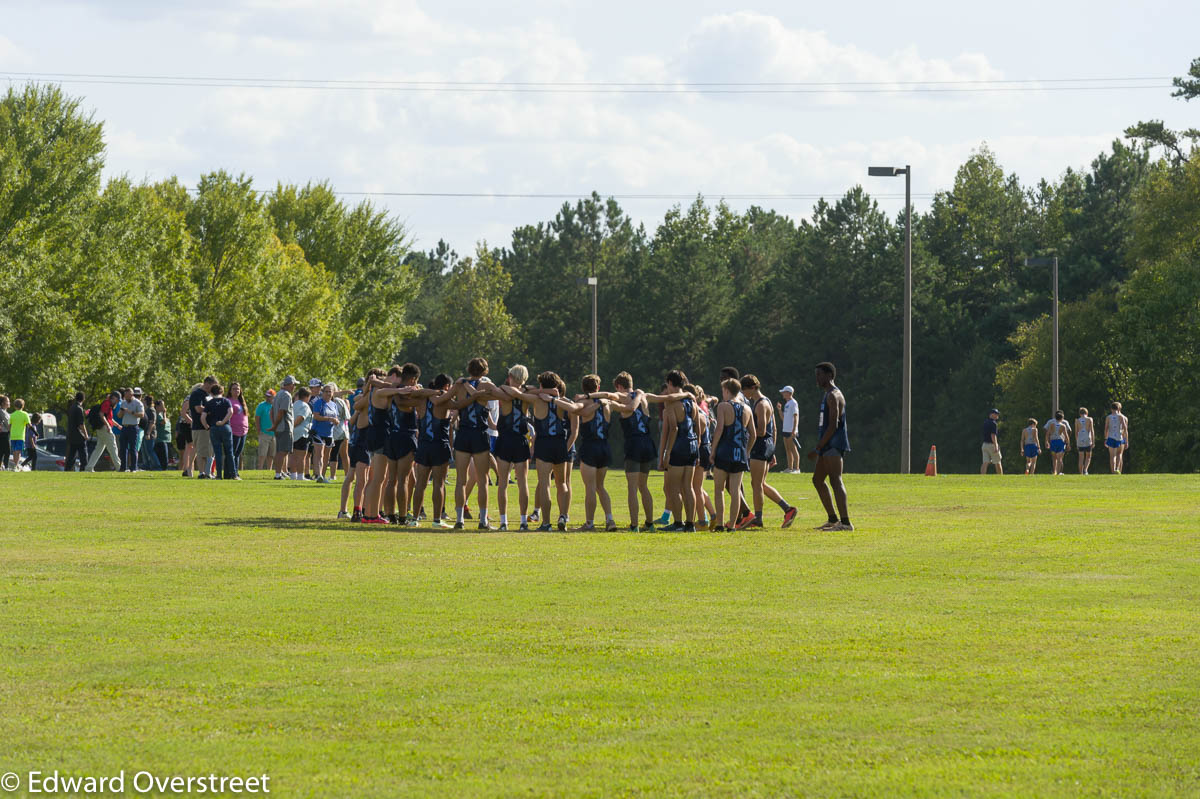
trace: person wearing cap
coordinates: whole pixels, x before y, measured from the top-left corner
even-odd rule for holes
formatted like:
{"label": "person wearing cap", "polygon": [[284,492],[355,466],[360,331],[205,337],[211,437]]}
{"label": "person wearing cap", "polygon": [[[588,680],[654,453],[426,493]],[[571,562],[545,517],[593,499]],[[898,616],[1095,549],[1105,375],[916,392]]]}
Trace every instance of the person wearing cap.
{"label": "person wearing cap", "polygon": [[293,426],[294,416],[292,392],[296,385],[296,377],[289,375],[282,381],[280,390],[274,396],[271,412],[271,428],[274,434],[276,451],[274,457],[275,480],[285,480],[286,465],[293,448]]}
{"label": "person wearing cap", "polygon": [[801,463],[798,445],[798,420],[799,414],[798,403],[794,397],[794,388],[790,385],[786,385],[779,391],[785,402],[776,404],[782,415],[781,434],[784,441],[787,461],[786,473],[793,474],[801,473]]}
{"label": "person wearing cap", "polygon": [[981,475],[987,474],[989,464],[994,465],[996,474],[1003,475],[1002,458],[998,438],[998,421],[1000,417],[999,409],[992,408],[988,414],[988,419],[984,422],[982,432],[982,443],[981,447],[982,455]]}
{"label": "person wearing cap", "polygon": [[257,457],[257,468],[261,470],[269,468],[274,458],[276,451],[276,441],[271,418],[273,401],[276,393],[273,389],[268,388],[264,395],[264,399],[255,407],[255,416],[258,434]]}
{"label": "person wearing cap", "polygon": [[145,414],[141,401],[134,396],[133,389],[126,388],[119,410],[121,426],[119,448],[122,472],[137,472],[139,461],[138,445],[139,423]]}
{"label": "person wearing cap", "polygon": [[195,469],[198,479],[210,479],[214,458],[211,439],[201,419],[205,404],[210,397],[210,390],[217,382],[216,378],[210,375],[204,378],[203,383],[189,394],[188,401],[188,406],[191,417],[191,426],[195,457]]}

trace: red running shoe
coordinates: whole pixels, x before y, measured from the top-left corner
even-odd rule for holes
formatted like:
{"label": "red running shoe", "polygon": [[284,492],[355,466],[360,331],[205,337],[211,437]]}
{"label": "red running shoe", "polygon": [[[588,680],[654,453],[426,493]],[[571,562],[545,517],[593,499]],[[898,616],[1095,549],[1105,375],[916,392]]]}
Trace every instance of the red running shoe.
{"label": "red running shoe", "polygon": [[797,509],[793,506],[791,507],[785,512],[782,524],[782,528],[785,529],[790,526],[798,515]]}

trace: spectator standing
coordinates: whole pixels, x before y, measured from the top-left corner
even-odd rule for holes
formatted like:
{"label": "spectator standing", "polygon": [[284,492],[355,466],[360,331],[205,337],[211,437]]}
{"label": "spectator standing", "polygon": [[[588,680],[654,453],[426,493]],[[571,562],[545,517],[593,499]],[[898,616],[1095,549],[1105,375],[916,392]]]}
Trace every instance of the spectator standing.
{"label": "spectator standing", "polygon": [[169,454],[168,443],[171,439],[171,426],[164,402],[160,399],[154,402],[155,418],[155,434],[154,453],[159,465],[159,470],[166,470],[169,465]]}
{"label": "spectator standing", "polygon": [[333,396],[333,385],[325,385],[320,390],[320,396],[314,398],[311,406],[313,415],[311,430],[312,450],[312,463],[314,478],[319,484],[333,482],[324,475],[327,459],[333,447],[333,427],[338,421],[338,409]]}
{"label": "spectator standing", "polygon": [[292,437],[293,443],[291,457],[290,478],[294,480],[310,480],[305,471],[306,467],[306,459],[311,447],[311,431],[313,420],[313,412],[309,402],[310,392],[308,388],[302,386],[297,391],[295,400],[293,404],[293,426]]}
{"label": "spectator standing", "polygon": [[147,394],[143,394],[141,388],[134,388],[134,396],[143,404],[144,415],[139,421],[139,464],[142,470],[151,469],[158,469],[156,456],[154,452],[154,440],[157,435],[153,401],[153,397]]}
{"label": "spectator standing", "polygon": [[139,459],[138,452],[139,424],[141,419],[145,416],[144,407],[141,402],[134,395],[133,389],[126,388],[120,407],[120,422],[121,426],[120,435],[121,471],[134,473],[138,471]]}
{"label": "spectator standing", "polygon": [[983,424],[982,435],[982,456],[981,475],[987,474],[989,465],[994,465],[996,474],[1003,475],[1002,459],[998,439],[998,422],[1000,415],[999,410],[994,408],[989,411],[988,418]]}
{"label": "spectator standing", "polygon": [[120,467],[120,455],[113,429],[122,427],[113,420],[113,409],[120,397],[119,392],[113,391],[100,403],[89,410],[88,415],[88,424],[93,432],[93,437],[97,442],[88,460],[85,471],[92,473],[102,454],[107,451],[115,469]]}
{"label": "spectator standing", "polygon": [[24,409],[24,400],[19,398],[12,401],[12,409],[9,419],[9,431],[8,435],[10,451],[13,457],[13,471],[21,471],[21,460],[25,450],[25,437],[26,429],[31,423],[30,417]]}
{"label": "spectator standing", "polygon": [[223,389],[218,382],[209,387],[209,398],[205,401],[201,414],[201,423],[208,432],[217,468],[215,479],[240,480],[237,470],[233,452],[233,438],[230,425],[233,413],[232,403],[223,394]]}
{"label": "spectator standing", "polygon": [[239,476],[242,469],[242,456],[249,425],[249,416],[242,393],[241,384],[235,381],[230,383],[227,398],[233,407],[233,413],[230,423],[230,428],[233,439],[233,452],[236,469]]}
{"label": "spectator standing", "polygon": [[67,414],[67,451],[64,467],[64,471],[76,471],[76,462],[81,470],[86,467],[87,459],[87,443],[90,437],[87,429],[86,415],[82,407],[86,396],[81,392],[77,392],[68,405]]}
{"label": "spectator standing", "polygon": [[332,427],[333,448],[329,458],[329,476],[332,482],[336,477],[339,461],[346,480],[349,476],[349,431],[348,424],[351,414],[350,406],[344,396],[354,393],[350,391],[339,391],[336,383],[330,383],[334,415],[336,419]]}
{"label": "spectator standing", "polygon": [[5,395],[0,395],[0,471],[7,470],[10,453],[10,433],[11,425],[9,409],[10,399]]}
{"label": "spectator standing", "polygon": [[28,471],[37,469],[38,455],[37,443],[43,436],[43,418],[41,414],[33,413],[30,422],[25,431],[24,442],[25,457],[19,466]]}
{"label": "spectator standing", "polygon": [[257,451],[257,468],[261,470],[269,468],[272,464],[276,452],[274,432],[272,428],[271,411],[275,393],[274,389],[266,389],[265,398],[256,406],[255,414],[258,438]]}
{"label": "spectator standing", "polygon": [[799,412],[798,403],[794,396],[794,389],[790,384],[779,390],[783,399],[783,404],[776,403],[782,415],[782,423],[781,434],[785,444],[785,450],[787,461],[786,473],[793,474],[801,473],[801,463],[798,445],[798,432]]}
{"label": "spectator standing", "polygon": [[293,399],[291,393],[297,383],[294,376],[288,375],[281,384],[281,389],[275,396],[272,403],[271,418],[272,429],[275,436],[276,453],[274,457],[275,479],[280,480],[285,479],[285,470],[293,448],[293,430],[294,412]]}
{"label": "spectator standing", "polygon": [[210,477],[213,462],[212,439],[206,432],[200,418],[204,410],[204,404],[208,400],[212,386],[217,384],[216,377],[208,376],[198,388],[193,389],[188,398],[188,404],[196,462],[197,478],[206,479]]}

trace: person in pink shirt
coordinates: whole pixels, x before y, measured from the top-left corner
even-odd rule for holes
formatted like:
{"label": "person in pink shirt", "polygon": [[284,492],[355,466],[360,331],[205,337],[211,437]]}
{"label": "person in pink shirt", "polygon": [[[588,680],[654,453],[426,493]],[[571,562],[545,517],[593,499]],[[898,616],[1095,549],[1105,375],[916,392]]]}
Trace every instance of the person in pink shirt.
{"label": "person in pink shirt", "polygon": [[230,422],[230,430],[233,437],[233,456],[236,466],[237,473],[241,473],[242,463],[242,453],[249,427],[248,411],[242,393],[242,389],[239,382],[231,382],[227,397],[233,406],[233,412]]}

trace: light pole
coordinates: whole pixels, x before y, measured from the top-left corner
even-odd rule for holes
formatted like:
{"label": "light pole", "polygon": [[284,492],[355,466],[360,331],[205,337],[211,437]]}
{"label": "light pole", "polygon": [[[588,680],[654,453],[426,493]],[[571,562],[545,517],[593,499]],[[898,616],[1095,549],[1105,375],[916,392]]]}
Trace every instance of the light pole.
{"label": "light pole", "polygon": [[902,419],[901,424],[901,474],[911,474],[911,376],[912,359],[911,336],[912,286],[911,251],[912,231],[911,178],[911,165],[904,167],[869,167],[867,175],[893,177],[901,174],[905,175],[905,269],[903,323]]}
{"label": "light pole", "polygon": [[591,290],[592,322],[591,340],[592,346],[592,374],[598,373],[598,323],[597,319],[598,309],[598,281],[594,273],[594,264],[593,266],[593,274],[589,277],[577,279],[577,284],[589,286]]}
{"label": "light pole", "polygon": [[1059,292],[1058,259],[1057,256],[1045,257],[1025,258],[1025,266],[1052,266],[1053,294],[1053,339],[1052,362],[1052,403],[1051,414],[1060,410],[1059,401],[1060,374],[1059,357]]}

